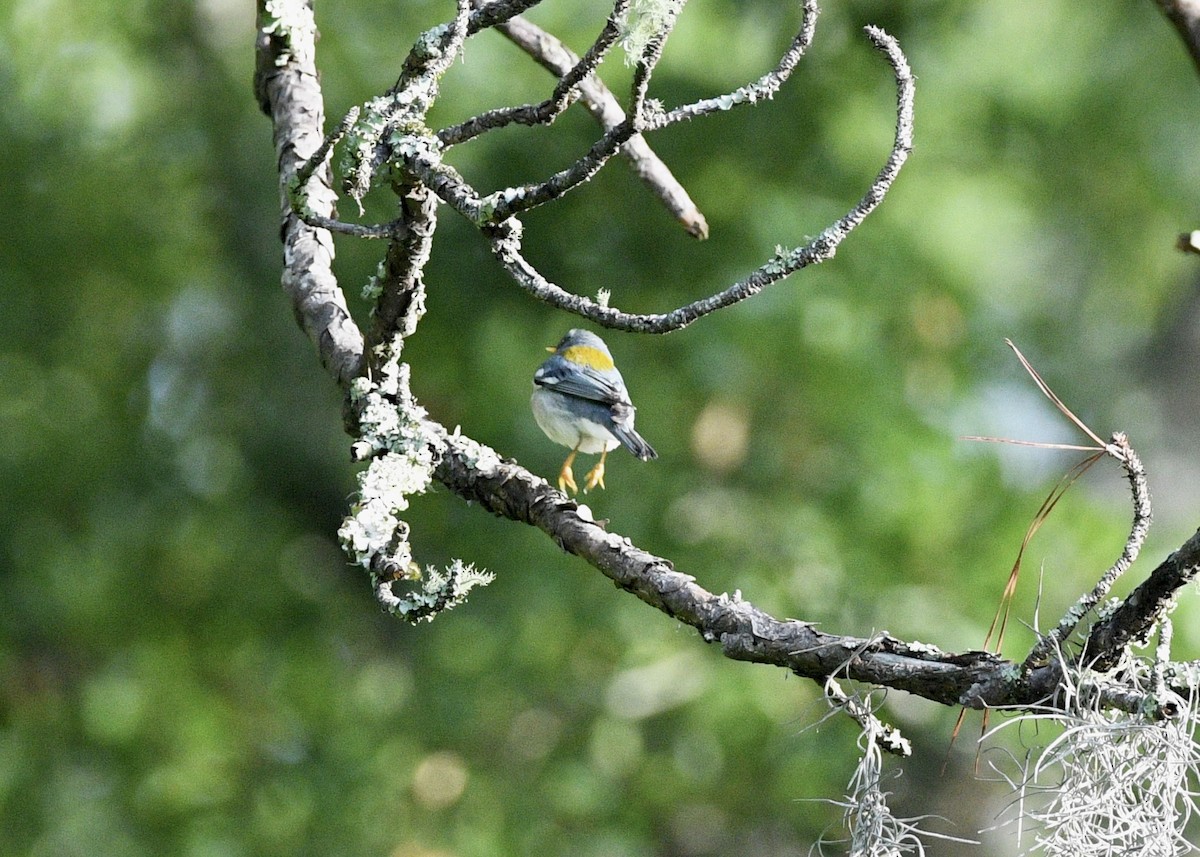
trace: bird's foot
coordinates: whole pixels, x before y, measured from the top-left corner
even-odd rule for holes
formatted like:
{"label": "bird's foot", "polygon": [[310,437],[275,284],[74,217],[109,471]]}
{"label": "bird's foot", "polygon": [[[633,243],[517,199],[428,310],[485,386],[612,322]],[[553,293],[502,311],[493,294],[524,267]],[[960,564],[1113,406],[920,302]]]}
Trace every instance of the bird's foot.
{"label": "bird's foot", "polygon": [[605,467],[605,463],[603,457],[586,475],[584,491],[586,493],[598,485],[602,490],[606,488],[604,481]]}
{"label": "bird's foot", "polygon": [[560,472],[557,482],[560,491],[567,492],[568,490],[572,494],[578,493],[578,487],[574,478],[571,462],[568,460],[563,466]]}

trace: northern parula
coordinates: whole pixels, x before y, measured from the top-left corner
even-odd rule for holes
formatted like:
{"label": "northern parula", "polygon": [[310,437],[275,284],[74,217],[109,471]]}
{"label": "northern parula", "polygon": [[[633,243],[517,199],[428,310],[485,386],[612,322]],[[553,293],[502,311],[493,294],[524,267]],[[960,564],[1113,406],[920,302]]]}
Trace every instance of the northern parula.
{"label": "northern parula", "polygon": [[533,380],[535,387],[531,401],[534,417],[539,426],[551,440],[571,449],[558,476],[559,490],[577,492],[572,467],[576,453],[601,454],[600,460],[585,478],[585,492],[598,485],[603,488],[607,452],[622,444],[640,460],[655,459],[658,453],[634,429],[635,408],[631,401],[621,374],[616,368],[609,349],[597,335],[581,329],[571,329],[556,346],[547,348],[553,354],[535,372]]}

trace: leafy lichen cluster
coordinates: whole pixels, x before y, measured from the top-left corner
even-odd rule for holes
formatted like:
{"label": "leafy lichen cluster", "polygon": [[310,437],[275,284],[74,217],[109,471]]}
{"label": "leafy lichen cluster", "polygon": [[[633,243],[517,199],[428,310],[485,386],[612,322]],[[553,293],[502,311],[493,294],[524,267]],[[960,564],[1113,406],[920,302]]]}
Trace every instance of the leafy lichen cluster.
{"label": "leafy lichen cluster", "polygon": [[[445,445],[409,389],[409,366],[393,358],[382,365],[374,378],[359,377],[352,382],[349,398],[358,418],[360,432],[351,452],[357,460],[369,460],[369,466],[358,474],[359,495],[337,534],[346,554],[370,573],[377,598],[387,611],[411,622],[431,620],[440,612],[462,603],[473,587],[489,583],[494,577],[456,559],[445,572],[428,567],[423,574],[414,560],[409,539],[409,525],[399,517],[408,507],[410,498],[427,490]],[[393,592],[393,583],[401,581],[420,581],[420,586],[400,596]]]}

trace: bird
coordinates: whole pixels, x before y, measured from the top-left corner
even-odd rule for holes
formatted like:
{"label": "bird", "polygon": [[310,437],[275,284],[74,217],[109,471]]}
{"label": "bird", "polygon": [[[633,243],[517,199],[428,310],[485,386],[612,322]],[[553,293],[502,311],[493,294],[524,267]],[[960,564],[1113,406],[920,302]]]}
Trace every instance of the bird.
{"label": "bird", "polygon": [[534,372],[531,405],[536,422],[549,439],[571,449],[556,480],[560,490],[579,493],[572,468],[577,453],[600,454],[600,460],[585,476],[584,493],[596,487],[604,488],[605,463],[608,452],[622,445],[642,461],[658,458],[657,452],[634,428],[635,411],[621,374],[615,365],[609,349],[600,337],[586,330],[570,329],[557,345],[545,349],[553,354]]}

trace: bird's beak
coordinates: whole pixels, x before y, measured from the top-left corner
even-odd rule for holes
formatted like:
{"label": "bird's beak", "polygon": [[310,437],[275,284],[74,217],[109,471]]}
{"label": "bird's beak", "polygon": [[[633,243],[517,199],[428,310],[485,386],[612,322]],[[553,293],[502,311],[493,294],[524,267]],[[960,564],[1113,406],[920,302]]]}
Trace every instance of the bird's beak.
{"label": "bird's beak", "polygon": [[545,348],[546,351],[552,353],[556,351],[558,349],[554,346],[549,346]]}

